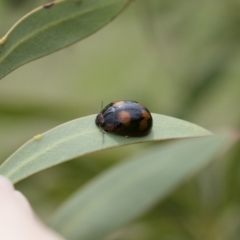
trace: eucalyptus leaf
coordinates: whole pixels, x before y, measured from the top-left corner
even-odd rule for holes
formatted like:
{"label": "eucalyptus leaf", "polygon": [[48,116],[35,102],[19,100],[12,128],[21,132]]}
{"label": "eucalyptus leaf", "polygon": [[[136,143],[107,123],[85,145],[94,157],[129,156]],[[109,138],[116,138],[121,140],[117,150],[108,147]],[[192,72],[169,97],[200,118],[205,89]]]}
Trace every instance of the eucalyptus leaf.
{"label": "eucalyptus leaf", "polygon": [[185,121],[162,115],[156,114],[152,114],[153,120],[153,128],[150,134],[145,137],[133,138],[127,138],[109,133],[105,134],[103,140],[103,135],[99,128],[95,124],[96,115],[93,115],[77,119],[63,124],[43,134],[40,134],[36,136],[20,148],[14,153],[0,166],[0,174],[1,174],[7,177],[13,182],[17,182],[33,174],[42,170],[80,156],[101,150],[135,143],[181,138],[204,136],[211,135],[211,133],[203,128],[191,123]]}
{"label": "eucalyptus leaf", "polygon": [[59,0],[48,4],[44,5],[34,10],[18,21],[0,41],[0,79],[18,67],[28,62],[58,50],[82,39],[97,31],[109,22],[121,12],[126,7],[130,0],[86,0]]}
{"label": "eucalyptus leaf", "polygon": [[66,239],[73,240],[83,239],[94,240],[98,240],[102,239],[119,227],[140,215],[151,207],[155,203],[164,197],[180,184],[199,170],[209,163],[216,152],[222,148],[225,137],[213,137],[201,138],[168,143],[160,146],[156,146],[135,156],[127,161],[121,162],[97,177],[84,187],[80,189],[64,203],[59,208],[50,220],[50,225],[63,235]]}

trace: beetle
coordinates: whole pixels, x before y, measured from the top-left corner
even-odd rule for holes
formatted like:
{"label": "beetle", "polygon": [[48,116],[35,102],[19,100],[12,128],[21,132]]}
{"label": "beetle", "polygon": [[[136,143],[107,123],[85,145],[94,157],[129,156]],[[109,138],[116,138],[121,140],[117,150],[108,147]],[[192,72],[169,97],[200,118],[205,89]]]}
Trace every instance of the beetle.
{"label": "beetle", "polygon": [[148,109],[137,101],[125,100],[121,100],[123,101],[118,101],[112,102],[102,109],[100,113],[96,117],[95,121],[96,125],[102,129],[103,133],[108,132],[112,132],[118,135],[129,137],[140,137],[148,135],[150,132],[152,127],[153,121],[151,114]]}

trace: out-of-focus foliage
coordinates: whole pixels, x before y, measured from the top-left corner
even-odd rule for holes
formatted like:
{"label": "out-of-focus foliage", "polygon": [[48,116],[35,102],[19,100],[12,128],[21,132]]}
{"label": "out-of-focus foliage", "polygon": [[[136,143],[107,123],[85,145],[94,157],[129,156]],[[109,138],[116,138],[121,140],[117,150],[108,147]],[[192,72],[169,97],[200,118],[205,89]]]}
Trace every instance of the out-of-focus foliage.
{"label": "out-of-focus foliage", "polygon": [[[133,99],[144,103],[151,111],[185,119],[213,131],[228,128],[238,131],[240,115],[239,107],[240,83],[240,31],[240,2],[233,0],[207,0],[197,1],[185,0],[181,1],[165,0],[141,0],[133,2],[127,10],[101,31],[81,42],[54,54],[26,65],[7,76],[0,83],[0,162],[4,161],[11,153],[33,136],[68,120],[98,112],[102,101],[106,104],[113,100],[124,99]],[[240,235],[240,194],[239,189],[240,181],[239,144],[223,158],[219,157],[208,169],[187,183],[142,218],[112,235],[109,239],[129,240],[182,239],[186,240],[199,239],[238,240]],[[33,176],[25,181],[20,182],[16,187],[26,195],[35,209],[42,218],[46,218],[61,201],[78,187],[120,159],[145,146],[141,145],[106,151],[63,164]],[[34,1],[21,7],[14,8],[4,0],[0,0],[0,35],[4,35],[9,28],[24,14],[45,1]]]}
{"label": "out-of-focus foliage", "polygon": [[[213,136],[207,138],[189,139],[167,144],[159,147],[159,144],[154,148],[150,148],[146,151],[142,151],[127,161],[118,164],[94,179],[88,184],[71,196],[61,205],[51,219],[50,224],[67,239],[77,240],[78,239],[84,239],[95,240],[102,239],[124,224],[134,219],[147,210],[158,200],[162,199],[169,193],[198,170],[203,168],[219,150],[227,139],[219,136]],[[94,231],[89,230],[94,228]]]}
{"label": "out-of-focus foliage", "polygon": [[0,78],[2,78],[20,66],[33,60],[49,54],[79,41],[96,32],[108,23],[127,7],[129,0],[102,0],[97,2],[94,0],[89,0],[87,1],[59,1],[44,5],[34,9],[18,21],[0,40]]}
{"label": "out-of-focus foliage", "polygon": [[17,0],[2,0],[2,2],[8,5],[8,7],[12,8],[12,9],[25,7],[25,5],[30,3],[32,1],[28,0],[19,0],[21,1]]}

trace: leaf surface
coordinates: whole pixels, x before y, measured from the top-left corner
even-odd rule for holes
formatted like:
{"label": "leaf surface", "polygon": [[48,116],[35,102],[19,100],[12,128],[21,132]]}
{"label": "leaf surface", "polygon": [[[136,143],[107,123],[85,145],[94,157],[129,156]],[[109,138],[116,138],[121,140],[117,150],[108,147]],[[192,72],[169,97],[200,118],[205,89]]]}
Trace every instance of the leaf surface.
{"label": "leaf surface", "polygon": [[104,135],[104,142],[102,133],[99,128],[95,125],[95,121],[96,115],[93,115],[77,119],[71,121],[63,124],[45,133],[36,136],[20,148],[3,163],[0,167],[0,174],[1,174],[9,178],[14,183],[31,175],[40,171],[69,160],[89,153],[101,150],[130,144],[153,141],[182,138],[194,137],[211,135],[211,133],[205,129],[194,124],[174,118],[158,114],[152,114],[153,120],[153,127],[151,133],[145,137],[133,138],[127,138],[109,133]]}

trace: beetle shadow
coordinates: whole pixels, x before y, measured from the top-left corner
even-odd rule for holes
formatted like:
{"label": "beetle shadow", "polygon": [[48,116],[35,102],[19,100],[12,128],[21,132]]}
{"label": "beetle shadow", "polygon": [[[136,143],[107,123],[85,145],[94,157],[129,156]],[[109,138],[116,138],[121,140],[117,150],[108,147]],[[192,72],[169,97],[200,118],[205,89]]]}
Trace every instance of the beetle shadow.
{"label": "beetle shadow", "polygon": [[102,133],[102,146],[103,148],[107,147],[106,148],[114,142],[115,142],[119,145],[124,145],[140,143],[149,142],[155,140],[153,131],[151,131],[148,135],[144,136],[136,137],[123,136],[115,134],[111,132],[107,132],[103,130]]}

